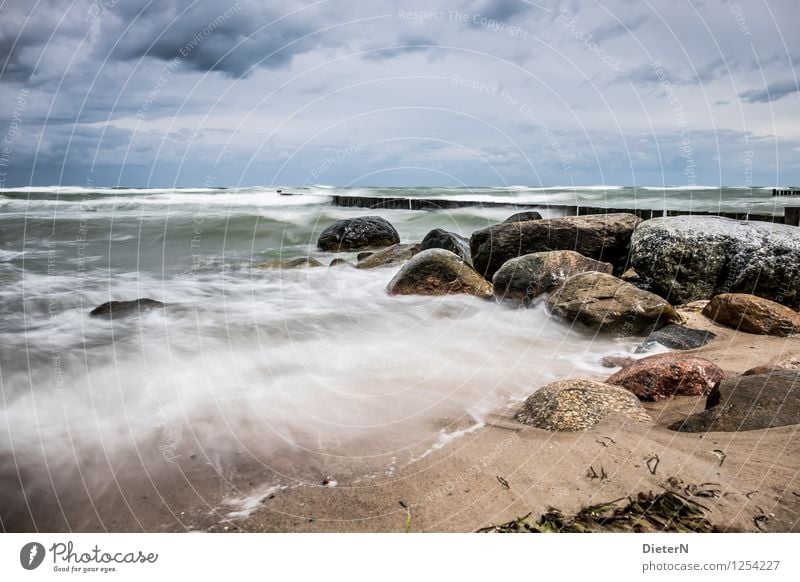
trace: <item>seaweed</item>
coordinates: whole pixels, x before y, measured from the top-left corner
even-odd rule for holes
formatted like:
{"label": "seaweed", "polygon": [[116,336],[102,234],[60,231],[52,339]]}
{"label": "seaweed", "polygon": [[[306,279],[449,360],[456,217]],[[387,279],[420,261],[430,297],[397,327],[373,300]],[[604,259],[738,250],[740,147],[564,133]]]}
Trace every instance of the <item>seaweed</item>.
{"label": "seaweed", "polygon": [[612,501],[584,507],[573,516],[566,516],[559,510],[551,507],[535,522],[530,519],[532,513],[500,525],[492,525],[479,529],[478,533],[578,533],[601,532],[716,532],[716,529],[705,516],[705,507],[676,493],[667,491],[659,494],[639,492],[634,498],[622,498]]}

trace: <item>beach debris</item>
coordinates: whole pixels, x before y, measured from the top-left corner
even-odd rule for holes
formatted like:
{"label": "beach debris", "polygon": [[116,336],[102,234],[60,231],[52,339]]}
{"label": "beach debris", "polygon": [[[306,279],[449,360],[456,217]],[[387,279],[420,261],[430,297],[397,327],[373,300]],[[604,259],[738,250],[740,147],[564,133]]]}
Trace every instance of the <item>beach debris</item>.
{"label": "beach debris", "polygon": [[689,484],[685,486],[684,491],[685,494],[690,497],[692,496],[708,498],[718,498],[722,496],[721,487],[720,483],[703,483],[699,484]]}
{"label": "beach debris", "polygon": [[652,475],[655,475],[660,462],[660,458],[657,454],[653,454],[646,459],[646,464],[648,469]]}
{"label": "beach debris", "polygon": [[559,510],[551,507],[535,521],[530,520],[532,513],[500,525],[492,525],[476,530],[480,533],[578,533],[601,532],[713,532],[717,530],[705,516],[707,508],[676,493],[667,491],[659,494],[640,492],[633,497],[622,498],[609,502],[584,507],[576,515],[566,516]]}
{"label": "beach debris", "polygon": [[709,451],[718,459],[720,468],[722,466],[727,456],[722,450],[718,449],[716,449]]}
{"label": "beach debris", "polygon": [[747,499],[751,499],[754,494],[758,493],[758,490],[753,490],[755,491],[751,491],[745,494],[745,496]]}
{"label": "beach debris", "polygon": [[411,532],[412,519],[411,516],[410,507],[405,501],[401,500],[400,499],[399,503],[401,507],[405,510],[405,520],[404,525],[406,534]]}
{"label": "beach debris", "polygon": [[496,478],[501,485],[506,489],[510,489],[510,486],[507,480],[500,476],[496,476]]}
{"label": "beach debris", "polygon": [[592,464],[587,471],[587,476],[591,479],[598,479],[601,481],[608,479],[608,475],[605,471],[603,466],[600,466],[600,473],[597,472]]}
{"label": "beach debris", "polygon": [[759,513],[754,516],[753,519],[754,524],[758,529],[762,531],[767,531],[764,527],[769,521],[769,517],[765,513],[759,506],[755,506]]}

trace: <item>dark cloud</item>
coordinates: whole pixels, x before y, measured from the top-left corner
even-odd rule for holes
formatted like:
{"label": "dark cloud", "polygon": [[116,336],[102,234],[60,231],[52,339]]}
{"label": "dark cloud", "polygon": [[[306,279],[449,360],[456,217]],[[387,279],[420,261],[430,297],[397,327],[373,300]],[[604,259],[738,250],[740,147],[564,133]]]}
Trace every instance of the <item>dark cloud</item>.
{"label": "dark cloud", "polygon": [[800,87],[797,80],[787,80],[783,81],[777,81],[770,84],[764,89],[745,91],[739,94],[740,99],[749,103],[765,103],[775,101],[796,93],[800,92]]}
{"label": "dark cloud", "polygon": [[596,28],[591,32],[593,40],[600,42],[611,40],[622,36],[631,34],[649,20],[645,15],[641,15],[622,22],[615,22]]}

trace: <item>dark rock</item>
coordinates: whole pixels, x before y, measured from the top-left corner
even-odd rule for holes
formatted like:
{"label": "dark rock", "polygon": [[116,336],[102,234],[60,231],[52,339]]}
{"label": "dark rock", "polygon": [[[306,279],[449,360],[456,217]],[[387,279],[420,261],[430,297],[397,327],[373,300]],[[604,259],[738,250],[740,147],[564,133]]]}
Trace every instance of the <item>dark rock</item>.
{"label": "dark rock", "polygon": [[420,245],[420,250],[425,250],[433,248],[440,248],[452,252],[471,265],[472,261],[469,246],[469,241],[460,235],[438,228],[429,232],[423,239]]}
{"label": "dark rock", "polygon": [[400,239],[398,233],[390,223],[381,217],[373,216],[365,216],[356,218],[339,220],[325,228],[320,235],[317,244],[321,250],[336,252],[388,246],[399,243]]}
{"label": "dark rock", "polygon": [[706,409],[670,426],[671,429],[686,432],[704,432],[708,431],[737,432],[800,424],[800,372],[787,370],[770,374],[740,376],[721,381],[711,392],[706,401]]}
{"label": "dark rock", "polygon": [[372,253],[364,259],[359,261],[355,266],[360,269],[366,269],[391,266],[400,264],[405,262],[414,256],[419,250],[419,244],[396,244],[384,249]]}
{"label": "dark rock", "polygon": [[727,293],[714,296],[701,313],[719,324],[744,332],[762,335],[789,336],[800,332],[800,314],[783,305],[754,295]]}
{"label": "dark rock", "polygon": [[613,269],[612,265],[587,258],[573,251],[549,251],[529,254],[509,260],[497,271],[492,280],[497,299],[509,300],[529,304],[532,299],[544,293],[552,291],[561,285],[570,277],[583,272],[596,271],[610,274]]}
{"label": "dark rock", "polygon": [[548,305],[553,313],[564,318],[570,323],[579,322],[592,328],[619,336],[640,335],[661,327],[671,322],[680,321],[680,317],[671,305],[659,296],[640,289],[611,275],[595,272],[589,272],[576,275],[567,280],[562,287],[553,293],[548,300]]}
{"label": "dark rock", "polygon": [[642,220],[632,214],[619,213],[613,214],[561,217],[532,221],[506,223],[492,226],[476,232],[471,236],[470,245],[473,263],[478,272],[490,280],[506,261],[529,253],[557,250],[573,250],[589,258],[611,263],[619,274],[625,271],[628,256],[630,240],[634,229]]}
{"label": "dark rock", "polygon": [[339,258],[336,258],[331,261],[328,268],[332,267],[345,266],[350,265],[350,264],[347,260]]}
{"label": "dark rock", "polygon": [[163,308],[167,305],[160,301],[147,298],[140,298],[135,300],[119,301],[113,301],[107,302],[95,308],[90,312],[90,316],[99,317],[115,318],[138,314],[143,311],[156,308]]}
{"label": "dark rock", "polygon": [[541,220],[543,217],[539,212],[535,211],[524,211],[512,215],[503,222],[505,223],[522,222],[534,220]]}
{"label": "dark rock", "polygon": [[585,379],[568,379],[549,384],[539,389],[528,398],[514,416],[518,422],[547,430],[560,431],[577,431],[589,429],[610,415],[620,414],[634,422],[651,423],[651,418],[634,395],[620,387]]}
{"label": "dark rock", "polygon": [[717,383],[726,377],[724,371],[707,359],[685,354],[665,353],[643,358],[608,378],[606,383],[620,386],[630,391],[642,400],[653,401],[667,400],[679,395],[697,396],[708,394]]}
{"label": "dark rock", "polygon": [[294,269],[310,267],[318,267],[323,266],[321,262],[311,257],[298,257],[300,258],[288,259],[278,259],[262,263],[256,266],[260,268],[281,269]]}
{"label": "dark rock", "polygon": [[493,297],[492,285],[482,277],[470,266],[454,253],[441,249],[430,249],[420,252],[405,264],[388,285],[387,291],[392,295],[442,295],[463,293],[485,298]]}
{"label": "dark rock", "polygon": [[358,253],[356,257],[357,261],[361,261],[375,253],[371,251],[366,251]]}
{"label": "dark rock", "polygon": [[700,330],[691,328],[678,324],[669,324],[656,331],[652,332],[645,340],[642,345],[637,348],[636,353],[641,353],[649,351],[653,349],[659,344],[670,349],[681,350],[688,350],[700,348],[717,337],[715,333],[705,330]]}
{"label": "dark rock", "polygon": [[796,308],[800,305],[800,227],[754,221],[743,222],[720,217],[679,216],[647,220],[637,227],[631,242],[631,264],[641,278],[649,283],[653,291],[678,304],[709,298],[720,293],[751,293]]}
{"label": "dark rock", "polygon": [[616,367],[625,368],[631,365],[637,361],[629,356],[615,356],[606,356],[602,358],[601,363],[602,366],[608,368],[614,368]]}

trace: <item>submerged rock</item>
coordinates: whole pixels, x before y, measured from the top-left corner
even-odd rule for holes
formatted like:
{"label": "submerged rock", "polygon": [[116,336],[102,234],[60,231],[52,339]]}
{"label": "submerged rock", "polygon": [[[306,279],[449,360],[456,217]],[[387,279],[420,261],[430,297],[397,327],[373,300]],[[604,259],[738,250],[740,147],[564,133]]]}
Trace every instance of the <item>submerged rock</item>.
{"label": "submerged rock", "polygon": [[680,319],[674,308],[662,298],[652,293],[642,290],[611,275],[595,272],[589,272],[576,275],[567,280],[562,287],[552,294],[548,300],[548,305],[551,311],[571,323],[579,322],[591,328],[610,333],[617,336],[627,336],[643,334]]}
{"label": "submerged rock", "polygon": [[524,211],[512,215],[502,222],[505,223],[522,222],[534,220],[541,220],[543,217],[539,212],[535,211]]}
{"label": "submerged rock", "polygon": [[148,298],[140,298],[135,300],[117,301],[113,301],[107,302],[98,306],[88,314],[93,317],[104,317],[113,318],[122,317],[139,314],[139,313],[150,309],[167,307],[165,303]]}
{"label": "submerged rock", "polygon": [[529,304],[532,299],[544,293],[552,291],[564,283],[568,278],[580,273],[594,271],[610,274],[613,269],[611,264],[589,259],[574,251],[563,250],[528,254],[508,261],[497,271],[492,279],[496,297],[503,300],[509,300]]}
{"label": "submerged rock", "polygon": [[636,397],[628,391],[613,385],[584,379],[568,379],[549,384],[539,389],[526,400],[514,417],[518,422],[547,430],[560,431],[574,431],[587,430],[612,414],[620,414],[632,421],[646,423],[652,420]]}
{"label": "submerged rock", "polygon": [[800,228],[794,226],[753,221],[745,222],[720,217],[678,216],[652,219],[639,225],[633,235],[631,246],[631,264],[641,278],[649,284],[653,291],[678,304],[709,298],[716,294],[733,292],[750,293],[796,308],[800,303]]}
{"label": "submerged rock", "polygon": [[336,258],[331,261],[329,265],[329,268],[334,267],[345,266],[349,266],[350,264],[347,260],[339,258]]}
{"label": "submerged rock", "polygon": [[321,250],[336,252],[388,246],[399,243],[400,239],[396,230],[389,222],[379,216],[364,216],[336,221],[324,229],[319,237],[317,245]]}
{"label": "submerged rock", "polygon": [[318,267],[323,266],[321,262],[314,258],[310,257],[298,257],[300,258],[288,259],[278,259],[258,264],[257,267],[261,268],[280,269],[294,269],[310,267]]}
{"label": "submerged rock", "polygon": [[700,330],[691,328],[678,324],[669,324],[651,333],[645,340],[641,346],[637,348],[636,353],[641,353],[649,351],[655,348],[659,344],[670,349],[681,350],[688,350],[700,348],[717,337],[715,333],[705,330]]}
{"label": "submerged rock", "polygon": [[459,257],[452,252],[441,249],[428,249],[419,253],[406,263],[390,282],[387,289],[388,293],[392,295],[442,295],[463,293],[485,298],[489,298],[493,296],[492,286]]}
{"label": "submerged rock", "polygon": [[419,244],[396,244],[386,248],[375,252],[355,264],[356,268],[362,269],[366,269],[391,266],[401,264],[413,257],[420,249]]}
{"label": "submerged rock", "polygon": [[506,261],[531,253],[556,250],[572,250],[592,259],[611,263],[617,272],[622,273],[627,262],[631,235],[641,219],[632,214],[618,213],[614,214],[561,217],[531,221],[503,223],[473,233],[470,239],[471,256],[476,270],[490,280]]}
{"label": "submerged rock", "polygon": [[631,365],[637,361],[630,356],[612,355],[610,356],[606,356],[602,358],[601,363],[602,366],[608,368],[617,368],[615,367],[625,368]]}
{"label": "submerged rock", "polygon": [[670,426],[672,430],[687,432],[704,432],[708,431],[737,432],[800,424],[800,372],[792,371],[782,371],[768,374],[741,376],[721,381],[711,392],[706,401],[706,409]]}
{"label": "submerged rock", "polygon": [[725,372],[709,360],[686,354],[665,353],[642,358],[607,379],[606,383],[620,386],[635,394],[640,400],[655,401],[667,400],[679,395],[697,396],[708,394],[715,384],[726,377]]}
{"label": "submerged rock", "polygon": [[800,333],[800,314],[793,310],[776,302],[752,295],[735,293],[726,293],[714,296],[702,311],[702,314],[720,324],[743,332],[764,335],[787,336]]}
{"label": "submerged rock", "polygon": [[374,254],[374,252],[370,251],[362,251],[364,252],[359,252],[356,257],[356,261],[361,261]]}
{"label": "submerged rock", "polygon": [[420,250],[425,250],[433,248],[440,248],[452,252],[471,265],[472,263],[468,240],[460,235],[446,231],[440,228],[428,232],[420,244]]}

